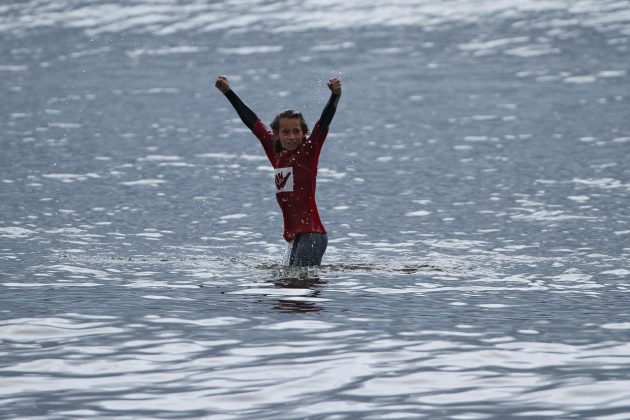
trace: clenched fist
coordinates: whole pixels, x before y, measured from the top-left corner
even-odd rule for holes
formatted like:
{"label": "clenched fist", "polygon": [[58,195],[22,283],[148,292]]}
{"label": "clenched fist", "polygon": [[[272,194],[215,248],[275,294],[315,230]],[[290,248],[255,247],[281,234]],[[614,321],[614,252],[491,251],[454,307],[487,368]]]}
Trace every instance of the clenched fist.
{"label": "clenched fist", "polygon": [[231,89],[228,81],[227,76],[221,75],[219,75],[215,83],[215,87],[224,94],[226,93]]}
{"label": "clenched fist", "polygon": [[340,79],[335,77],[328,80],[327,84],[332,93],[336,95],[340,95],[342,90],[341,81]]}

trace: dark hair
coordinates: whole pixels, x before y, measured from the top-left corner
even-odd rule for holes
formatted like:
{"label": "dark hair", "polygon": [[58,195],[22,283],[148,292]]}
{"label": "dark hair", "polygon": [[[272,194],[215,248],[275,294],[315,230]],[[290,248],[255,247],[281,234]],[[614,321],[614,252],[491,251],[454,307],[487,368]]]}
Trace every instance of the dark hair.
{"label": "dark hair", "polygon": [[[294,118],[300,120],[301,128],[305,136],[309,133],[309,129],[307,124],[302,114],[302,113],[295,111],[291,109],[288,109],[283,111],[276,115],[270,125],[272,130],[275,134],[279,134],[279,123],[281,118]],[[276,153],[282,152],[282,147],[280,141],[276,139],[275,144],[275,149]]]}

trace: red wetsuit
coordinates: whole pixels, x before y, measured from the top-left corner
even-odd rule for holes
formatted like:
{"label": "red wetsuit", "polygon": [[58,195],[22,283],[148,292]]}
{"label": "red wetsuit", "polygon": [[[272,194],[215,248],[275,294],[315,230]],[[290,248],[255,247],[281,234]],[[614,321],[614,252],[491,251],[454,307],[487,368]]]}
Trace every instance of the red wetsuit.
{"label": "red wetsuit", "polygon": [[321,129],[318,121],[308,138],[304,140],[296,150],[292,151],[283,150],[279,153],[275,153],[275,141],[274,134],[258,119],[251,130],[261,143],[269,160],[275,171],[276,195],[277,201],[282,211],[284,222],[284,237],[286,241],[292,241],[299,233],[326,233],[318,212],[315,199],[317,169],[319,156],[328,131]]}
{"label": "red wetsuit", "polygon": [[230,89],[225,95],[237,112],[241,119],[260,141],[270,162],[275,170],[276,196],[279,205],[282,211],[284,222],[284,239],[290,242],[298,235],[304,233],[312,233],[327,234],[319,216],[315,200],[316,180],[319,155],[328,132],[328,128],[336,111],[336,106],[339,96],[332,94],[324,109],[321,116],[310,135],[300,145],[296,150],[292,151],[283,150],[278,153],[275,149],[275,138],[273,132],[268,129],[250,108],[245,105],[242,100]]}

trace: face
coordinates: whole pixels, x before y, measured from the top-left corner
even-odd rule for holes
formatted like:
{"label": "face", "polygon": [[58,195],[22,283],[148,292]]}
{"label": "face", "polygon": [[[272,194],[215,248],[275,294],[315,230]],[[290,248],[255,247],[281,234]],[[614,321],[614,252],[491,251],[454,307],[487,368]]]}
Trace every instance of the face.
{"label": "face", "polygon": [[289,151],[294,151],[299,147],[304,137],[304,134],[301,126],[301,122],[299,118],[280,118],[279,123],[279,130],[276,135],[279,139],[283,148]]}

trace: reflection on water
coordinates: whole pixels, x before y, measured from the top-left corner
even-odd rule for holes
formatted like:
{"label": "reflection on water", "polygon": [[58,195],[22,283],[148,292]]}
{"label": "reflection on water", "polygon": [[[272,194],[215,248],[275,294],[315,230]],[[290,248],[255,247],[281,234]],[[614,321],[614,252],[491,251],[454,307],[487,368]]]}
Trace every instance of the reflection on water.
{"label": "reflection on water", "polygon": [[309,277],[307,272],[297,277],[280,278],[273,283],[276,288],[287,289],[291,291],[290,295],[281,297],[273,308],[280,311],[299,312],[318,312],[324,310],[323,306],[319,306],[317,302],[327,302],[328,299],[321,298],[321,289],[325,287],[326,281],[322,281],[319,277]]}
{"label": "reflection on water", "polygon": [[[421,294],[394,295],[356,288],[361,284],[348,279],[294,277],[240,285],[252,291],[247,301],[224,299],[214,288],[181,289],[177,284],[147,285],[116,293],[115,306],[126,310],[120,315],[88,315],[90,310],[83,307],[79,313],[58,311],[56,316],[16,318],[1,322],[0,338],[5,342],[3,376],[16,379],[3,382],[4,407],[10,412],[35,413],[29,403],[36,398],[41,411],[66,416],[129,413],[145,416],[194,416],[207,414],[281,416],[331,415],[347,412],[378,417],[396,413],[416,416],[448,409],[452,415],[474,416],[512,412],[532,416],[565,416],[577,411],[584,413],[622,413],[628,408],[627,353],[627,325],[606,325],[605,301],[594,298],[590,310],[579,311],[582,293],[566,288],[560,296],[547,296],[548,302],[535,302],[541,295],[532,287],[528,292],[512,290],[500,301],[492,293],[504,290],[506,281],[467,293],[463,285],[448,300],[446,292],[423,299]],[[572,314],[576,307],[566,301],[578,304],[574,321],[559,317],[565,309]],[[75,294],[75,302],[96,295],[92,292]],[[569,337],[564,333],[570,325],[583,326]],[[433,279],[434,285],[446,286],[449,281]],[[49,293],[32,293],[37,302]],[[281,310],[277,316],[264,308]],[[322,309],[330,313],[322,318]],[[54,396],[63,396],[63,404]]]}
{"label": "reflection on water", "polygon": [[[627,418],[630,412],[629,313],[629,169],[626,161],[630,142],[628,57],[630,0],[488,2],[479,0],[357,1],[302,1],[297,9],[279,1],[149,1],[93,3],[68,0],[3,2],[0,15],[0,418],[422,418]],[[327,97],[326,79],[341,74],[345,92],[322,155],[318,175],[318,205],[330,239],[323,267],[294,270],[280,265],[283,248],[280,215],[273,196],[273,175],[259,146],[211,84],[218,73],[228,74],[239,92],[267,123],[282,108],[300,109],[312,125]]]}
{"label": "reflection on water", "polygon": [[190,417],[209,414],[242,417],[299,417],[346,413],[368,417],[433,415],[446,409],[450,415],[473,416],[516,414],[533,417],[561,417],[576,413],[624,413],[628,409],[627,352],[627,311],[617,305],[625,285],[613,276],[598,279],[574,269],[548,278],[532,274],[484,276],[492,267],[459,269],[415,267],[413,272],[402,274],[397,265],[324,266],[319,269],[290,269],[279,266],[246,268],[236,260],[156,258],[136,259],[66,257],[54,265],[40,266],[30,274],[50,274],[42,280],[2,285],[11,299],[27,293],[31,302],[27,306],[3,303],[5,318],[0,324],[0,339],[4,343],[2,375],[13,379],[3,382],[3,409],[9,413],[45,413],[66,416],[117,415],[127,413],[149,417]]}

